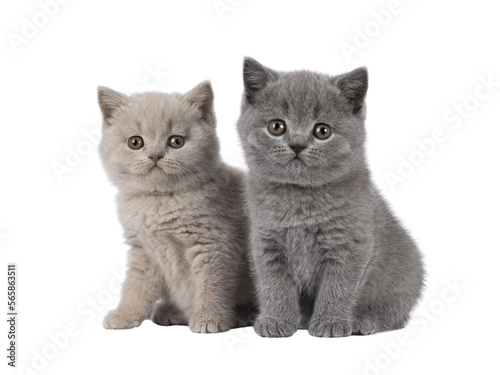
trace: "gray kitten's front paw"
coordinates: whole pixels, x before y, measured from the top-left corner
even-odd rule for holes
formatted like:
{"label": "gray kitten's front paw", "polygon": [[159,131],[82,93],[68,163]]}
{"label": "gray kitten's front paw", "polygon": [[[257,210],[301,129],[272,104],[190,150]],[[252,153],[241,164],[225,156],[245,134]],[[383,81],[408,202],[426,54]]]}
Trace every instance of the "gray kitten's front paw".
{"label": "gray kitten's front paw", "polygon": [[195,314],[191,318],[189,322],[189,327],[192,332],[199,333],[214,333],[223,332],[227,331],[235,326],[234,322],[231,319],[223,318],[219,316],[206,316],[206,314]]}
{"label": "gray kitten's front paw", "polygon": [[346,337],[352,335],[352,325],[348,322],[343,321],[339,321],[321,320],[317,319],[310,322],[308,330],[309,334],[316,337]]}
{"label": "gray kitten's front paw", "polygon": [[259,316],[255,322],[254,329],[256,333],[260,336],[265,337],[289,337],[293,335],[297,330],[297,325],[283,320],[271,317],[265,317]]}
{"label": "gray kitten's front paw", "polygon": [[353,325],[353,333],[361,335],[368,335],[376,333],[378,330],[378,325],[375,319],[363,318],[359,318],[354,320]]}
{"label": "gray kitten's front paw", "polygon": [[107,329],[129,329],[137,327],[142,323],[143,319],[134,319],[126,316],[126,315],[119,312],[115,310],[112,310],[106,315],[103,321],[103,327]]}

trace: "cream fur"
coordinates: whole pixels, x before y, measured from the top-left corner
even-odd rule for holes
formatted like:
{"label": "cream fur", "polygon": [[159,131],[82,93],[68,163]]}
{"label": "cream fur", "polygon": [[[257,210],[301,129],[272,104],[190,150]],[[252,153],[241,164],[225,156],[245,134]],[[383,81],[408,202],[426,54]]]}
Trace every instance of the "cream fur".
{"label": "cream fur", "polygon": [[[99,101],[103,115],[103,136],[100,146],[101,161],[111,181],[120,190],[117,198],[118,214],[124,229],[126,243],[130,245],[127,276],[123,285],[121,301],[116,309],[108,313],[103,322],[105,328],[119,329],[136,327],[149,318],[160,325],[187,324],[193,332],[218,332],[250,323],[253,307],[253,290],[248,261],[248,231],[247,214],[244,208],[244,173],[226,165],[220,160],[213,108],[213,94],[210,84],[207,80],[186,94],[145,93],[127,96],[103,87],[99,88]],[[145,146],[138,150],[131,149],[126,142],[133,136],[142,136]],[[182,136],[186,143],[176,150],[168,145],[168,138],[174,135]],[[155,165],[151,155],[161,156]]]}

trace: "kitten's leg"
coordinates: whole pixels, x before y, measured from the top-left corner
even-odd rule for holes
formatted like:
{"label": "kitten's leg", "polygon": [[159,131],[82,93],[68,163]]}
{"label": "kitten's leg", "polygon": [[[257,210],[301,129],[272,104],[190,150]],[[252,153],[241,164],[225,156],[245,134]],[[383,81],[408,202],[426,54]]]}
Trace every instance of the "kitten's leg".
{"label": "kitten's leg", "polygon": [[355,301],[357,288],[360,282],[365,264],[362,249],[351,248],[344,246],[336,246],[334,250],[325,251],[325,255],[322,262],[322,270],[319,288],[308,330],[311,335],[318,337],[344,337],[352,334],[352,312]]}
{"label": "kitten's leg", "polygon": [[[420,295],[420,291],[413,291],[409,290],[404,293],[388,285],[384,291],[380,291],[379,287],[373,288],[368,288],[363,291],[363,295],[358,301],[354,310],[353,333],[361,335],[367,335],[379,332],[404,328],[409,320],[411,312],[417,302]],[[394,283],[394,285],[404,285],[404,280],[399,283]]]}
{"label": "kitten's leg", "polygon": [[254,248],[254,258],[257,277],[257,292],[258,296],[260,313],[255,322],[254,327],[257,334],[264,337],[288,337],[292,335],[297,331],[300,320],[300,314],[298,298],[298,291],[293,279],[290,271],[283,254],[284,250],[278,243],[273,240],[265,240],[263,241],[255,241]]}
{"label": "kitten's leg", "polygon": [[404,327],[408,321],[411,310],[402,305],[400,306],[394,306],[395,300],[385,302],[383,301],[378,301],[373,304],[364,304],[357,306],[354,313],[353,328],[353,334],[362,335],[368,335],[383,331],[400,329]]}
{"label": "kitten's leg", "polygon": [[372,334],[378,332],[403,328],[409,320],[411,312],[421,295],[424,281],[424,271],[422,262],[419,252],[412,240],[393,218],[390,218],[395,226],[392,227],[393,237],[383,237],[379,242],[379,247],[376,251],[379,260],[377,268],[371,270],[368,274],[365,283],[360,288],[359,297],[354,312],[353,332],[363,335]]}
{"label": "kitten's leg", "polygon": [[240,279],[238,284],[237,293],[236,306],[237,326],[242,327],[253,326],[258,312],[256,297],[255,284],[253,274],[249,267],[250,267],[250,261],[247,256],[244,257],[244,267],[239,275]]}
{"label": "kitten's leg", "polygon": [[137,327],[146,319],[150,316],[153,303],[161,296],[164,285],[164,280],[156,265],[152,263],[145,253],[143,247],[134,246],[129,250],[128,259],[128,268],[125,280],[122,287],[122,294],[121,299],[117,308],[109,312],[105,317],[103,323],[104,328],[111,329],[124,329]]}
{"label": "kitten's leg", "polygon": [[171,302],[166,297],[161,300],[156,302],[153,308],[151,319],[155,324],[166,326],[171,325],[187,325],[188,321],[187,317]]}
{"label": "kitten's leg", "polygon": [[230,266],[235,261],[230,261],[231,251],[223,245],[218,245],[208,244],[206,245],[196,245],[186,251],[186,257],[192,261],[191,266],[195,279],[196,291],[195,290],[194,312],[189,321],[189,326],[192,331],[198,333],[211,333],[227,331],[231,328],[236,327],[235,306],[235,300],[236,290],[238,283],[236,270]]}

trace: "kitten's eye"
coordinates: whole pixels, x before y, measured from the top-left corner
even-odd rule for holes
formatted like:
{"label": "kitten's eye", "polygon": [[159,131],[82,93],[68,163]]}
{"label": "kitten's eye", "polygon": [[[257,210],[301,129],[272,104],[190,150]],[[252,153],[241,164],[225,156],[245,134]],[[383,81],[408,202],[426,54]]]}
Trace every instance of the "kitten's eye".
{"label": "kitten's eye", "polygon": [[183,147],[184,143],[184,138],[181,136],[171,136],[168,141],[168,145],[173,148],[176,149]]}
{"label": "kitten's eye", "polygon": [[314,128],[314,135],[319,139],[324,140],[330,137],[331,133],[331,127],[325,124],[316,124]]}
{"label": "kitten's eye", "polygon": [[268,130],[272,135],[277,136],[281,135],[285,132],[286,128],[285,124],[283,121],[279,120],[274,120],[270,122],[268,126]]}
{"label": "kitten's eye", "polygon": [[136,150],[137,150],[143,147],[144,145],[143,139],[139,136],[133,136],[128,139],[128,145],[131,149]]}

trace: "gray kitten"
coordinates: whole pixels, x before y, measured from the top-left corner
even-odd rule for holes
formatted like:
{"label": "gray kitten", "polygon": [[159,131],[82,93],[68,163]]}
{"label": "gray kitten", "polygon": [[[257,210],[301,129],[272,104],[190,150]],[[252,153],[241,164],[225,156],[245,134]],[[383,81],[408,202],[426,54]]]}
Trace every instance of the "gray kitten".
{"label": "gray kitten", "polygon": [[249,323],[253,294],[248,263],[248,229],[247,216],[244,210],[244,176],[242,172],[226,165],[220,159],[213,103],[213,94],[210,82],[205,81],[186,94],[145,93],[128,96],[104,87],[98,89],[99,102],[103,117],[103,136],[99,148],[103,165],[112,183],[118,188],[117,205],[126,240],[130,248],[128,256],[128,271],[123,285],[121,301],[116,309],[108,313],[103,322],[105,328],[123,329],[139,326],[143,320],[149,318],[160,325],[187,324],[193,332],[218,332]]}
{"label": "gray kitten", "polygon": [[251,223],[252,254],[255,265],[260,313],[255,323],[255,331],[262,336],[290,336],[299,328],[307,328],[312,336],[333,337],[372,333],[404,327],[421,293],[424,273],[421,255],[413,241],[397,220],[372,183],[365,156],[365,97],[368,85],[367,70],[362,68],[335,77],[304,71],[284,73],[266,68],[253,59],[246,58],[244,64],[244,94],[238,128],[249,169],[248,195]]}

